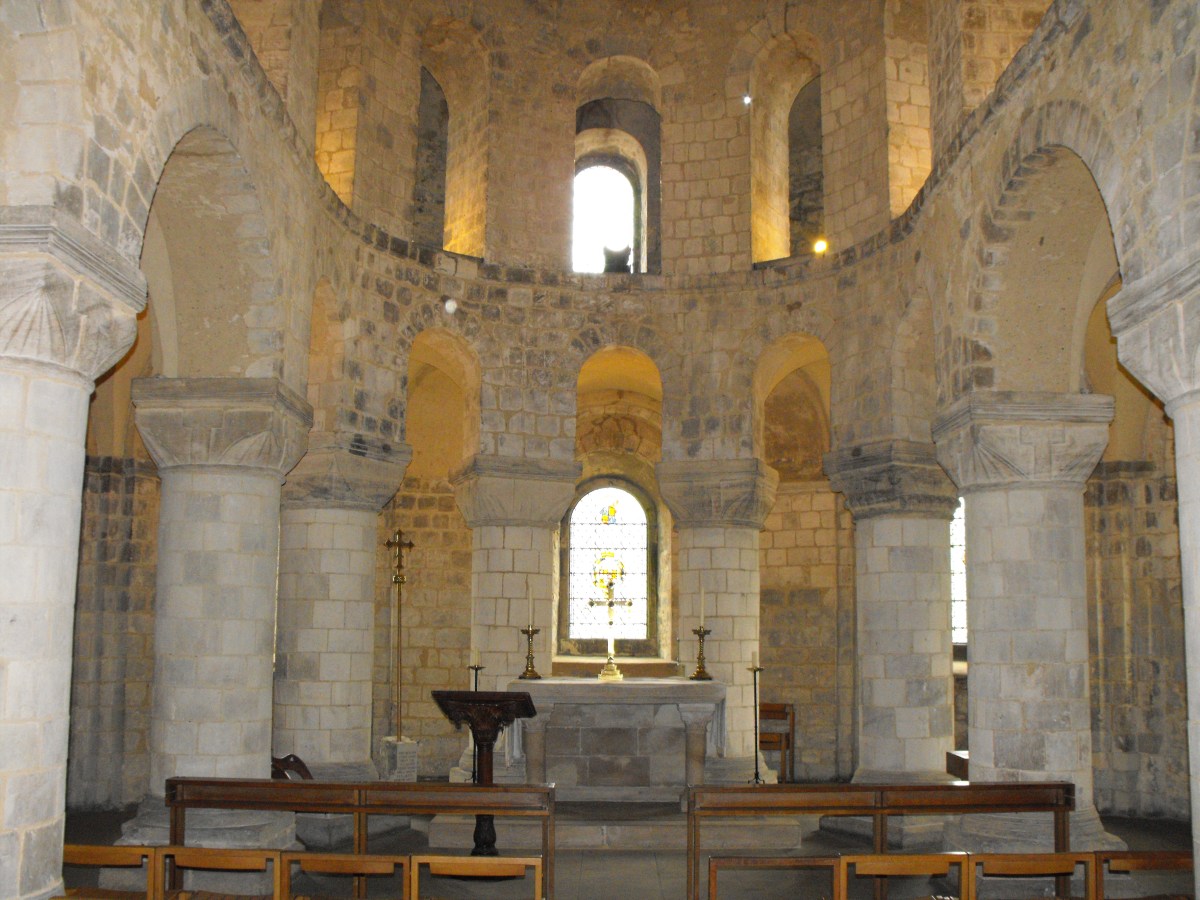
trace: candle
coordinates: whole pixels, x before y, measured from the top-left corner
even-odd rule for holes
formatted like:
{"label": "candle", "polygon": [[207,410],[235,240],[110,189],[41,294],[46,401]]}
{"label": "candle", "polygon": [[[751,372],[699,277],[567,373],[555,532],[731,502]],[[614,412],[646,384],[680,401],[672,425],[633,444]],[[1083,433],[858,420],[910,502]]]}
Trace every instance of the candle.
{"label": "candle", "polygon": [[703,629],[705,625],[705,592],[703,587],[701,584],[700,593],[700,628]]}
{"label": "candle", "polygon": [[471,666],[478,666],[480,656],[478,648],[473,648],[471,652]]}
{"label": "candle", "polygon": [[758,668],[758,655],[757,651],[752,653],[752,668]]}
{"label": "candle", "polygon": [[527,588],[528,612],[528,629],[533,630],[534,616],[532,594],[531,588]]}

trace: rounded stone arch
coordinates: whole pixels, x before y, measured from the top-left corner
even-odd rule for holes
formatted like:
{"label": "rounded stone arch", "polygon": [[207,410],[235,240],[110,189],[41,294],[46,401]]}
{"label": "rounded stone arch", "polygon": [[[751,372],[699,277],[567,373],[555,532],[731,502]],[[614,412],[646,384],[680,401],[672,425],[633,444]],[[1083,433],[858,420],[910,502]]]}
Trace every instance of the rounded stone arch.
{"label": "rounded stone arch", "polygon": [[758,353],[752,377],[753,455],[779,471],[782,481],[820,476],[822,456],[830,449],[831,366],[829,354],[822,340],[808,334],[793,331],[776,339]]}
{"label": "rounded stone arch", "polygon": [[[281,377],[283,373],[283,313],[280,282],[271,252],[271,242],[258,189],[236,147],[221,130],[203,124],[184,133],[163,163],[146,223],[146,232],[159,231],[160,238],[143,236],[143,270],[147,273],[151,307],[160,323],[160,340],[175,332],[175,346],[162,346],[162,360],[175,359],[174,372],[165,365],[163,375]],[[156,297],[162,307],[169,296],[174,308],[155,308]],[[165,253],[165,259],[146,257],[146,253]]]}
{"label": "rounded stone arch", "polygon": [[1072,392],[1084,390],[1083,349],[1088,319],[1100,290],[1121,270],[1104,198],[1086,162],[1066,145],[1044,143],[1017,160],[998,198],[986,209],[977,256],[977,270],[972,279],[963,324],[963,338],[952,350],[956,355],[955,396],[973,389]]}
{"label": "rounded stone arch", "polygon": [[420,329],[413,337],[407,353],[407,369],[403,379],[405,440],[414,448],[408,473],[420,477],[447,477],[464,462],[480,452],[482,368],[479,356],[474,347],[458,332],[439,324]]}
{"label": "rounded stone arch", "polygon": [[596,60],[587,65],[579,75],[576,85],[576,106],[579,107],[598,99],[609,98],[641,102],[657,110],[662,110],[662,94],[661,79],[658,73],[649,63],[635,57],[623,55],[615,55]]}

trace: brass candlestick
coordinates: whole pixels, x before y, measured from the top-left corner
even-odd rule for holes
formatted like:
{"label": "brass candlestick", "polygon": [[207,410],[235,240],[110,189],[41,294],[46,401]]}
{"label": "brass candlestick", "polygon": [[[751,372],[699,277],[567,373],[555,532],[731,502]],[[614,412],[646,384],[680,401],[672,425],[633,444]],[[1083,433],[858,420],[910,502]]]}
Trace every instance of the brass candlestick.
{"label": "brass candlestick", "polygon": [[696,635],[698,639],[698,652],[696,669],[690,677],[691,680],[712,680],[712,676],[706,671],[705,664],[704,643],[706,637],[712,633],[711,629],[700,627],[701,628],[692,629],[692,633]]}
{"label": "brass candlestick", "polygon": [[754,662],[747,670],[752,673],[753,685],[754,735],[754,776],[751,783],[757,785],[764,783],[760,770],[759,761],[760,734],[759,729],[759,706],[758,695],[759,675],[765,669]]}
{"label": "brass candlestick", "polygon": [[518,676],[521,679],[533,680],[542,678],[536,670],[534,666],[533,639],[534,635],[540,633],[540,629],[534,627],[520,628],[520,633],[527,636],[527,651],[526,666],[524,672]]}

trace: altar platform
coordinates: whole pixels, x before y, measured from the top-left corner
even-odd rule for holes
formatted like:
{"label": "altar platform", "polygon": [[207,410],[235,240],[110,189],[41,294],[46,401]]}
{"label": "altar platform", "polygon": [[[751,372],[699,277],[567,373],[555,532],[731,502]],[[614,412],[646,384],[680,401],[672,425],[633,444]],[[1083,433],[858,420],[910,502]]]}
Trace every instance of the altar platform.
{"label": "altar platform", "polygon": [[680,802],[688,784],[704,784],[709,761],[723,756],[725,741],[725,685],[711,681],[694,681],[684,678],[628,678],[618,682],[603,682],[593,678],[552,677],[534,680],[512,680],[506,690],[528,692],[538,713],[535,717],[517,721],[507,729],[506,764],[523,768],[524,779],[531,783],[554,783],[558,801]]}

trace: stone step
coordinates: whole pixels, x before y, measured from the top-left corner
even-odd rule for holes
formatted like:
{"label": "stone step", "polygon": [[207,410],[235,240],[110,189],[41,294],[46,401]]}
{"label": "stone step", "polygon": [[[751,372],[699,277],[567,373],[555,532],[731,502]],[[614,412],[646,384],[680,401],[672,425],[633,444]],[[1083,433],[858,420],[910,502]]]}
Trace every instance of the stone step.
{"label": "stone step", "polygon": [[[602,813],[590,817],[573,811],[556,815],[555,841],[557,850],[612,850],[687,851],[687,815],[677,812],[660,815],[632,815],[625,817]],[[765,816],[706,820],[703,829],[703,849],[724,852],[759,850],[790,851],[800,847],[802,835],[815,827],[816,817]],[[471,846],[475,822],[474,816],[434,816],[429,825],[429,847],[437,849],[460,849]],[[503,852],[511,850],[538,850],[541,845],[541,828],[537,822],[496,817],[497,847]]]}

